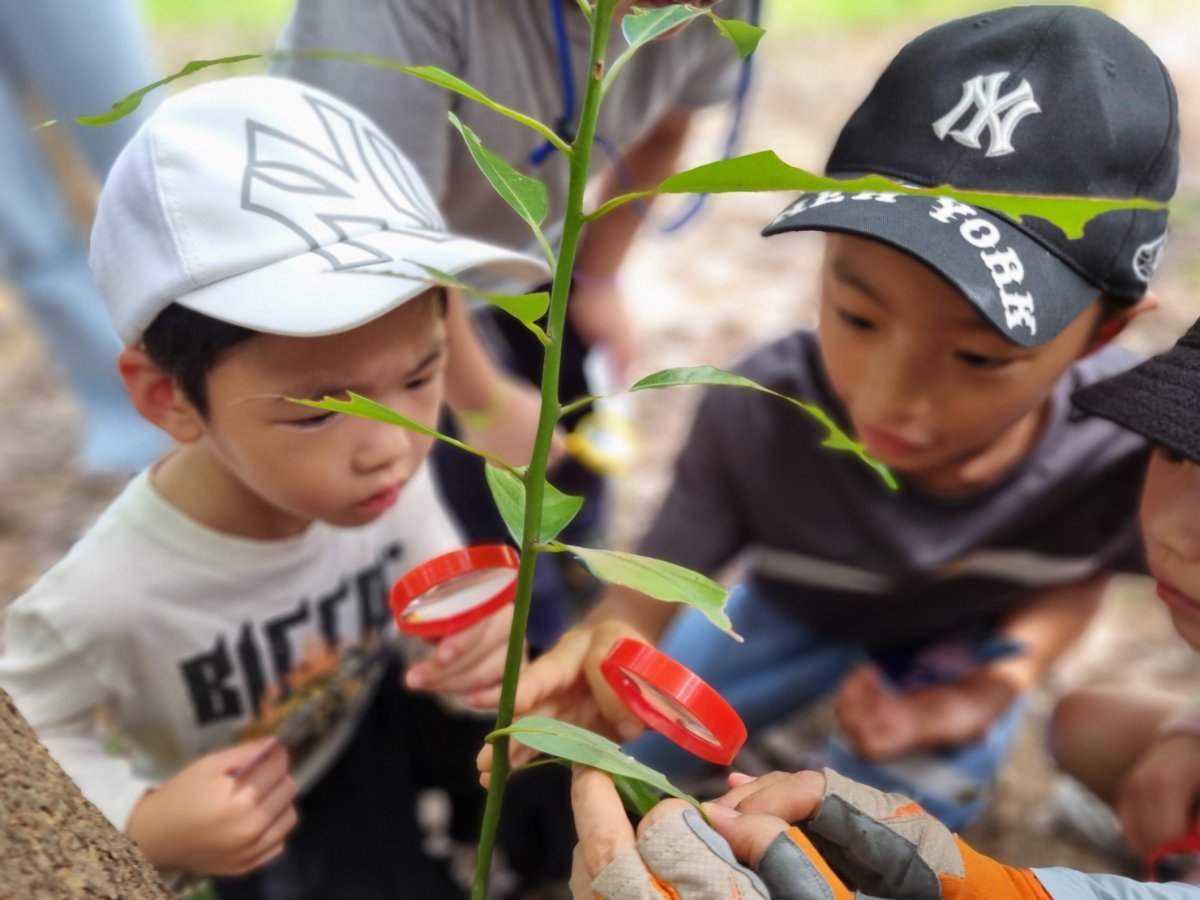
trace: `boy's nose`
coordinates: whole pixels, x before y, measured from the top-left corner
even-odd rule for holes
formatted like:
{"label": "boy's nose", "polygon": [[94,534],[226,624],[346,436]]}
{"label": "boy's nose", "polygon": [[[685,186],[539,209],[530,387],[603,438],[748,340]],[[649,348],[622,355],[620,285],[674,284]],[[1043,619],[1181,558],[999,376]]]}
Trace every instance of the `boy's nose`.
{"label": "boy's nose", "polygon": [[886,427],[904,423],[924,413],[930,404],[936,380],[926,369],[925,361],[912,353],[894,353],[882,357],[866,374],[862,387],[867,403],[867,412],[874,424]]}
{"label": "boy's nose", "polygon": [[372,472],[389,467],[402,460],[410,453],[414,434],[405,428],[371,420],[362,420],[359,438],[355,446],[353,464],[356,471],[364,473]]}

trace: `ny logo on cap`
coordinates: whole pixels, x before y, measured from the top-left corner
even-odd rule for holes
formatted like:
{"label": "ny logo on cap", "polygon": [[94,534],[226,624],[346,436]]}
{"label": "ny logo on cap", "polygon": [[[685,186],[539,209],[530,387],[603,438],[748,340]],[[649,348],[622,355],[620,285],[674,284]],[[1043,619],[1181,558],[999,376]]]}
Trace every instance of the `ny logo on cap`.
{"label": "ny logo on cap", "polygon": [[415,171],[386,138],[340,109],[315,96],[305,96],[314,118],[299,124],[307,129],[302,133],[289,133],[250,118],[247,122],[247,159],[242,188],[242,208],[277,220],[303,239],[312,251],[327,259],[336,271],[390,261],[391,256],[370,244],[369,236],[380,231],[398,231],[430,241],[447,239],[439,214]]}
{"label": "ny logo on cap", "polygon": [[[1041,111],[1028,82],[1024,79],[1016,89],[1002,96],[999,91],[1009,72],[998,72],[987,75],[978,75],[963,82],[962,97],[956,106],[933,124],[933,130],[940,141],[948,135],[962,145],[975,149],[981,148],[980,137],[985,128],[989,134],[989,144],[985,154],[988,158],[1015,152],[1011,142],[1013,132],[1020,121],[1027,116]],[[974,106],[975,114],[965,128],[950,130]]]}

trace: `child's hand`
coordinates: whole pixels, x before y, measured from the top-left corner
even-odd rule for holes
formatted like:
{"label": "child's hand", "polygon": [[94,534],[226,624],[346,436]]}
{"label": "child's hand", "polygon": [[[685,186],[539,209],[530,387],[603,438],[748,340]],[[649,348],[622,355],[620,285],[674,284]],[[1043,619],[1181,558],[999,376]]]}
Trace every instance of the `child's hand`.
{"label": "child's hand", "polygon": [[839,723],[855,752],[865,760],[879,762],[931,747],[954,746],[980,739],[1012,700],[1012,690],[1007,684],[991,680],[985,672],[977,672],[963,680],[899,693],[886,686],[878,669],[870,665],[863,665],[850,674],[840,686],[834,700],[834,710]]}
{"label": "child's hand", "polygon": [[126,829],[129,837],[137,844],[152,864],[161,869],[176,869],[203,875],[235,876],[257,869],[282,852],[285,838],[298,821],[294,803],[298,788],[288,772],[287,751],[280,745],[240,779],[228,774],[256,754],[263,742],[235,747],[200,758],[156,789],[146,793],[134,809]]}
{"label": "child's hand", "polygon": [[[623,637],[645,638],[631,626],[616,620],[605,620],[595,625],[577,627],[566,632],[556,645],[528,666],[522,673],[518,687],[514,711],[516,717],[533,714],[549,716],[622,740],[632,739],[643,731],[644,727],[610,688],[598,670],[600,662],[615,643]],[[510,760],[514,768],[533,758],[537,753],[513,740],[510,744]],[[477,762],[483,784],[488,782],[492,761],[492,748],[489,743],[480,752]],[[493,707],[498,703],[499,688],[472,698],[472,705],[488,704]]]}
{"label": "child's hand", "polygon": [[498,703],[513,615],[513,604],[507,604],[496,612],[461,632],[443,638],[437,642],[431,658],[410,668],[404,677],[408,688],[461,696],[464,703],[476,709],[494,709]]}
{"label": "child's hand", "polygon": [[1118,792],[1116,807],[1126,838],[1135,849],[1146,855],[1168,841],[1184,837],[1190,829],[1200,824],[1197,808],[1200,797],[1200,738],[1189,734],[1175,734],[1154,742],[1125,779]]}

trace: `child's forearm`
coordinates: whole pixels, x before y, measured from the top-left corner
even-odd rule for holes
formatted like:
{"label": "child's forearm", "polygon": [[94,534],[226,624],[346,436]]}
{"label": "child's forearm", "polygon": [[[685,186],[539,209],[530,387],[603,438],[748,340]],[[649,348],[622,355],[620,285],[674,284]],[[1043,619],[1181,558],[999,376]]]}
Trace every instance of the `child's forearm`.
{"label": "child's forearm", "polygon": [[1015,695],[1024,692],[1038,683],[1052,665],[1081,635],[1097,610],[1111,574],[1103,572],[1086,581],[1045,591],[1004,622],[1000,630],[1003,636],[1021,642],[1025,651],[1018,656],[998,661],[986,667],[981,673],[993,682],[1009,685]]}

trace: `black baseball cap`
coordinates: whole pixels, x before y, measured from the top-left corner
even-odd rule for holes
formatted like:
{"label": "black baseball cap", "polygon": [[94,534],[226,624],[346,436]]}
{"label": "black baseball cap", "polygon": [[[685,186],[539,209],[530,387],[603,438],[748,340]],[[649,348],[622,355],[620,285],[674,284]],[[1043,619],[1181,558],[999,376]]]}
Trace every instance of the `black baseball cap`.
{"label": "black baseball cap", "polygon": [[[1076,6],[1011,7],[949,22],[925,32],[902,49],[843,128],[825,169],[832,178],[853,178],[872,173],[915,186],[950,185],[961,190],[1167,200],[1174,194],[1178,168],[1177,99],[1167,69],[1141,39],[1100,11]],[[968,298],[1007,338],[1023,346],[1037,346],[1056,336],[1102,292],[1133,304],[1144,294],[1166,243],[1166,210],[1122,210],[1102,214],[1088,223],[1081,238],[1072,240],[1049,221],[1028,217],[1018,222],[1002,214],[938,197],[828,191],[801,195],[763,230],[765,235],[804,230],[839,231],[873,238],[910,254],[937,271]]]}
{"label": "black baseball cap", "polygon": [[1200,463],[1200,320],[1168,352],[1153,357],[1126,372],[1076,391],[1072,398],[1075,404],[1085,411],[1114,422],[1158,444],[1184,456],[1196,464]]}

